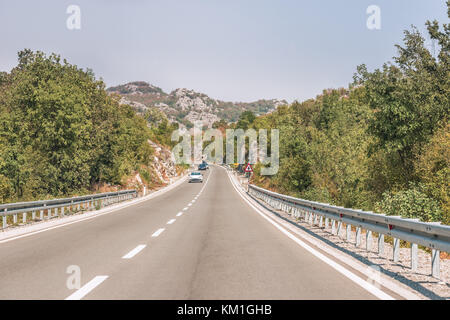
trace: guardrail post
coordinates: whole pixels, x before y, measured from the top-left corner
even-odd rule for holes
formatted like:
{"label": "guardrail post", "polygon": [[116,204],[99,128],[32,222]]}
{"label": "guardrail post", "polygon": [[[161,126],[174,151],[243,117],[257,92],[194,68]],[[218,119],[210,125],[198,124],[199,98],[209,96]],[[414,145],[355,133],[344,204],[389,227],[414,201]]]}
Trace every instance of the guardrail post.
{"label": "guardrail post", "polygon": [[356,230],[356,235],[355,244],[358,248],[361,244],[361,227],[357,227]]}
{"label": "guardrail post", "polygon": [[329,228],[328,227],[329,222],[329,218],[327,217],[325,217],[325,229]]}
{"label": "guardrail post", "polygon": [[7,212],[7,208],[5,208],[3,214],[2,220],[3,228],[4,230],[7,226],[7,215],[6,217]]}
{"label": "guardrail post", "polygon": [[394,238],[393,253],[393,260],[394,262],[398,262],[399,260],[399,254],[400,244],[400,240],[398,238]]}
{"label": "guardrail post", "polygon": [[440,279],[440,251],[435,249],[432,249],[432,277]]}
{"label": "guardrail post", "polygon": [[372,247],[372,231],[368,230],[366,230],[366,249],[367,251],[371,251]]}
{"label": "guardrail post", "polygon": [[346,239],[349,243],[351,239],[351,226],[352,225],[348,224],[346,226]]}
{"label": "guardrail post", "polygon": [[33,221],[36,220],[36,211],[32,211],[32,219]]}
{"label": "guardrail post", "polygon": [[381,232],[378,236],[378,253],[379,255],[383,255],[384,253],[384,234],[381,234]]}
{"label": "guardrail post", "polygon": [[47,209],[47,218],[50,219],[51,217],[51,208]]}
{"label": "guardrail post", "polygon": [[335,235],[336,233],[336,220],[333,219],[331,223],[332,229],[332,234]]}
{"label": "guardrail post", "polygon": [[337,228],[337,236],[339,237],[341,233],[342,225],[342,221],[338,221]]}
{"label": "guardrail post", "polygon": [[314,225],[317,225],[318,223],[318,214],[315,214],[314,217]]}
{"label": "guardrail post", "polygon": [[416,272],[417,271],[418,263],[418,245],[414,243],[411,243],[411,267],[412,271]]}
{"label": "guardrail post", "polygon": [[319,221],[319,228],[322,228],[323,224],[323,217],[321,214]]}
{"label": "guardrail post", "polygon": [[63,207],[65,206],[61,207],[61,216],[64,217],[65,215],[65,207]]}
{"label": "guardrail post", "polygon": [[309,217],[309,224],[312,225],[313,223],[313,214],[314,213],[310,212]]}
{"label": "guardrail post", "polygon": [[[41,221],[44,220],[44,211],[42,208],[40,211],[40,219]],[[45,207],[45,204],[44,205]]]}
{"label": "guardrail post", "polygon": [[25,211],[22,215],[22,223],[25,224],[27,220],[27,214]]}
{"label": "guardrail post", "polygon": [[17,222],[17,214],[14,214],[13,217],[13,224],[16,224]]}

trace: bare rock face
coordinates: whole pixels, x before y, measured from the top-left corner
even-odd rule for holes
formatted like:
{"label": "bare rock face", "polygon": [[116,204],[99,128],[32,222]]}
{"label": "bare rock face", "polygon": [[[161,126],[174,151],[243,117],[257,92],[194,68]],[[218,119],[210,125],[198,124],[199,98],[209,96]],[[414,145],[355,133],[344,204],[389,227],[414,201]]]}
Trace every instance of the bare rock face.
{"label": "bare rock face", "polygon": [[124,104],[132,106],[138,113],[144,113],[149,109],[145,104],[134,101],[128,100],[127,98],[123,97],[121,97],[120,101],[119,99],[119,104],[122,105]]}
{"label": "bare rock face", "polygon": [[222,120],[229,122],[233,122],[238,120],[240,114],[244,111],[251,111],[258,115],[269,113],[275,111],[278,106],[287,104],[287,101],[278,99],[262,100],[247,103],[243,102],[227,102],[213,99],[205,94],[196,92],[185,88],[180,88],[173,91],[169,94],[165,93],[162,89],[142,81],[137,81],[109,88],[107,92],[116,93],[122,96],[121,103],[130,104],[138,113],[144,113],[150,108],[157,108],[166,114],[167,118],[172,122],[178,122],[181,127],[191,127],[195,121],[201,121],[203,126],[210,128],[214,122]]}
{"label": "bare rock face", "polygon": [[155,151],[152,166],[156,174],[163,184],[166,184],[172,182],[173,178],[177,177],[178,175],[175,164],[175,158],[172,153],[169,149],[158,144],[150,140],[147,141],[152,147]]}

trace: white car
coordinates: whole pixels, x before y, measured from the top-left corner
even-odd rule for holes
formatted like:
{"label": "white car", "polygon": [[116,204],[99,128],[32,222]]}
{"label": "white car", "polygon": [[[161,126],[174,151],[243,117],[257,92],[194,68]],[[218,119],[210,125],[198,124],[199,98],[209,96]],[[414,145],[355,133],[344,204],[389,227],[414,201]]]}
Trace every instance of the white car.
{"label": "white car", "polygon": [[191,172],[189,175],[189,183],[194,182],[201,182],[202,184],[203,180],[203,175],[199,172]]}

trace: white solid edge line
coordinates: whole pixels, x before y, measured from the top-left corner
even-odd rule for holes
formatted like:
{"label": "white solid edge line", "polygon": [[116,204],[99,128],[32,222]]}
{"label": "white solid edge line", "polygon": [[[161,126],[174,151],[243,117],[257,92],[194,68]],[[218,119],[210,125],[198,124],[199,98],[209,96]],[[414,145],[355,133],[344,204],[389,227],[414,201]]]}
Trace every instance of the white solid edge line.
{"label": "white solid edge line", "polygon": [[180,211],[176,216],[178,217],[182,215],[184,213]]}
{"label": "white solid edge line", "polygon": [[395,300],[394,298],[356,275],[339,264],[335,262],[316,250],[305,243],[293,235],[276,222],[268,217],[250,202],[241,194],[237,188],[229,175],[227,174],[233,187],[236,191],[241,197],[249,205],[259,214],[265,219],[273,225],[292,240],[318,258],[329,265],[342,274],[375,296],[380,299],[387,300]]}
{"label": "white solid edge line", "polygon": [[128,253],[121,258],[123,259],[131,259],[133,257],[141,251],[147,246],[142,244],[140,245],[139,245]]}
{"label": "white solid edge line", "polygon": [[186,207],[181,210],[185,211],[188,210],[188,207]]}
{"label": "white solid edge line", "polygon": [[177,219],[172,219],[168,221],[167,224],[171,224],[175,222],[176,220]]}
{"label": "white solid edge line", "polygon": [[165,229],[166,228],[161,228],[159,229],[151,235],[153,236],[151,237],[158,237]]}
{"label": "white solid edge line", "polygon": [[79,300],[81,299],[90,292],[101,283],[109,277],[107,276],[96,276],[90,281],[71,295],[64,300]]}
{"label": "white solid edge line", "polygon": [[193,205],[191,204],[193,203],[190,203],[189,202],[188,207]]}

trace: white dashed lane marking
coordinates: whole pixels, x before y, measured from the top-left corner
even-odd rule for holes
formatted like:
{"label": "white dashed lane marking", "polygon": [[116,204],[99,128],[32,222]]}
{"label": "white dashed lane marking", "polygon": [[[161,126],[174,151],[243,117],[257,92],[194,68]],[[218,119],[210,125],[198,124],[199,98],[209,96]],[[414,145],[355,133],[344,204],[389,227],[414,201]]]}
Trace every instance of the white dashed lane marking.
{"label": "white dashed lane marking", "polygon": [[79,300],[81,299],[90,292],[101,283],[109,277],[107,276],[96,276],[90,281],[71,295],[64,300]]}
{"label": "white dashed lane marking", "polygon": [[168,221],[167,224],[171,224],[175,222],[176,220],[177,219],[172,219]]}
{"label": "white dashed lane marking", "polygon": [[163,228],[158,229],[157,231],[152,234],[152,237],[158,237],[165,229]]}
{"label": "white dashed lane marking", "polygon": [[122,257],[122,259],[131,259],[133,257],[146,247],[146,245],[138,245],[138,246]]}

